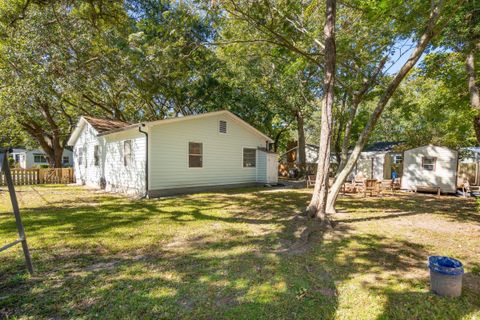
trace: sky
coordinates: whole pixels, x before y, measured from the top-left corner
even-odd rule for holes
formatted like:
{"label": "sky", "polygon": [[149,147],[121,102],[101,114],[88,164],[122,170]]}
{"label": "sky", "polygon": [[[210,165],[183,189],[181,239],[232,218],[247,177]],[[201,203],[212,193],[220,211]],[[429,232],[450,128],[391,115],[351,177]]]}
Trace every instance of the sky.
{"label": "sky", "polygon": [[[384,69],[388,75],[396,74],[407,60],[415,48],[416,43],[415,43],[410,40],[400,42],[396,45],[396,49],[391,56]],[[425,56],[429,53],[443,51],[450,51],[446,48],[436,48],[429,51],[428,50],[423,53],[420,58],[416,65],[417,66],[423,61]]]}

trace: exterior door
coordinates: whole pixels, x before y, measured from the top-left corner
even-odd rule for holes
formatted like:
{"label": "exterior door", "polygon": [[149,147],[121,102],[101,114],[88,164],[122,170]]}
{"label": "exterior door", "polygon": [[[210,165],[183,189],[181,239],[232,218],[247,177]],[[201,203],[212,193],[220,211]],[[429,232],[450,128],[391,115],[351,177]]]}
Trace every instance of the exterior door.
{"label": "exterior door", "polygon": [[267,155],[267,183],[277,183],[278,181],[278,165],[277,154],[269,153]]}

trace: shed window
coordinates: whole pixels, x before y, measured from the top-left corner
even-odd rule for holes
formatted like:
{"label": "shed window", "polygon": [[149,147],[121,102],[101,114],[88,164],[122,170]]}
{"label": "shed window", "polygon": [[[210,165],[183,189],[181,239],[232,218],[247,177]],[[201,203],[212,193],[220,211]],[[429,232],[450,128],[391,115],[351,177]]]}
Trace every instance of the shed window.
{"label": "shed window", "polygon": [[37,163],[45,163],[47,162],[46,159],[45,155],[41,154],[34,154],[34,162]]}
{"label": "shed window", "polygon": [[243,167],[245,168],[256,167],[256,149],[250,148],[244,148],[243,151]]}
{"label": "shed window", "polygon": [[403,156],[401,155],[394,155],[393,158],[393,163],[396,164],[401,164],[403,161]]}
{"label": "shed window", "polygon": [[100,147],[99,145],[95,145],[94,148],[94,164],[95,166],[99,166],[100,162]]}
{"label": "shed window", "polygon": [[199,168],[203,167],[203,143],[189,142],[189,167],[192,168]]}
{"label": "shed window", "polygon": [[62,164],[69,164],[70,161],[69,156],[63,156],[62,160]]}
{"label": "shed window", "polygon": [[436,158],[434,157],[423,157],[422,160],[422,165],[423,169],[427,170],[428,171],[435,171],[436,165]]}
{"label": "shed window", "polygon": [[123,149],[124,153],[123,154],[124,166],[130,166],[132,161],[132,140],[125,140],[124,143]]}
{"label": "shed window", "polygon": [[223,120],[220,120],[219,123],[219,132],[222,133],[226,134],[227,132],[227,122]]}

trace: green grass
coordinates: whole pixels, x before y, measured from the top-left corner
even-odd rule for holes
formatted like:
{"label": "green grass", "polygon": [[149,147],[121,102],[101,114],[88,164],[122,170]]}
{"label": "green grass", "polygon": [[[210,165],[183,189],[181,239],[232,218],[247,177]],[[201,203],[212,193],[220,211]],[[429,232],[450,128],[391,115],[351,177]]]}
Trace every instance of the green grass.
{"label": "green grass", "polygon": [[[246,189],[150,200],[135,200],[76,187],[56,186],[18,187],[18,195],[36,272],[33,277],[26,275],[20,247],[0,253],[0,318],[25,319],[130,319],[135,318],[170,319],[480,319],[480,218],[473,200],[461,198],[406,195],[384,198],[340,198],[340,213],[335,216],[335,228],[327,231],[314,231],[305,243],[305,230],[315,230],[315,222],[295,216],[305,207],[310,195],[310,190],[270,191],[263,189]],[[429,293],[427,257],[434,254],[449,255],[462,259],[466,267],[463,296],[456,299],[441,298]],[[7,195],[0,191],[0,245],[15,239],[15,226]]]}

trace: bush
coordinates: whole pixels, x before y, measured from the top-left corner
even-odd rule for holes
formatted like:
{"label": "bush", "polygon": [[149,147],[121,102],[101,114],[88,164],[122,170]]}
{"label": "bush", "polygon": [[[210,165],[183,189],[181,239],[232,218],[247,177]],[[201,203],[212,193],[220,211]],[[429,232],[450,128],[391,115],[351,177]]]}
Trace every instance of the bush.
{"label": "bush", "polygon": [[14,161],[13,157],[9,157],[8,160],[9,167],[11,168],[15,167],[15,159]]}

